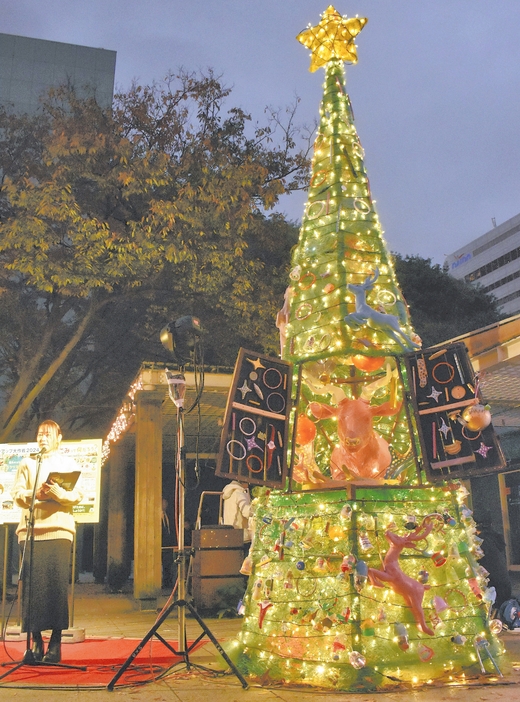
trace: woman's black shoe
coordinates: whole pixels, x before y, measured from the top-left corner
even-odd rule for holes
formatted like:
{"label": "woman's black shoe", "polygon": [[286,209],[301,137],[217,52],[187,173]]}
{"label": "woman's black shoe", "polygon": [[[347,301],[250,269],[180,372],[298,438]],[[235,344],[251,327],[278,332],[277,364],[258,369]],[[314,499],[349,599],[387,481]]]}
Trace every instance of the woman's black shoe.
{"label": "woman's black shoe", "polygon": [[32,633],[32,652],[35,662],[41,662],[43,658],[43,651],[44,649],[43,640],[40,633]]}
{"label": "woman's black shoe", "polygon": [[54,642],[50,641],[46,654],[43,657],[43,663],[59,663],[61,660],[61,642]]}

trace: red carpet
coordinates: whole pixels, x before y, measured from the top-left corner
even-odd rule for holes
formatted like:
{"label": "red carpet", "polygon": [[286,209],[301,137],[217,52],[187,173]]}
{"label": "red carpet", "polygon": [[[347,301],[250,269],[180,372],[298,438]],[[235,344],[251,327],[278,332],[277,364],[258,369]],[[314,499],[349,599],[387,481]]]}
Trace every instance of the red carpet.
{"label": "red carpet", "polygon": [[[51,666],[31,666],[25,665],[14,671],[0,681],[0,688],[4,685],[20,684],[34,686],[106,686],[139,644],[140,639],[87,639],[83,642],[62,645],[62,663],[70,665],[79,665],[88,667],[86,671],[69,669]],[[121,677],[117,681],[116,686],[127,684],[136,684],[155,678],[164,670],[181,661],[181,657],[175,655],[159,640],[152,638],[145,645]],[[26,649],[26,642],[0,642],[0,665],[13,660],[18,662],[22,659]],[[0,675],[11,669],[11,666],[1,666]],[[168,641],[172,649],[177,649],[177,642]],[[207,639],[199,642],[193,650],[207,643]]]}

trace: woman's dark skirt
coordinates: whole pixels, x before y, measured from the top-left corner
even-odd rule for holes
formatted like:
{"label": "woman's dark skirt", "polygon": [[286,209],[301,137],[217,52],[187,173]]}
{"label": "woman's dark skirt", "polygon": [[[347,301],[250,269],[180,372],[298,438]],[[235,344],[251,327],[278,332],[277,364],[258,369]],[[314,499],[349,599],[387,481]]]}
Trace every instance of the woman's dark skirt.
{"label": "woman's dark skirt", "polygon": [[[67,630],[69,623],[68,590],[70,571],[71,542],[65,539],[57,539],[45,541],[33,541],[33,566],[31,571],[30,543],[27,546],[22,577],[22,631],[40,631],[52,629]],[[23,552],[23,542],[20,547]]]}

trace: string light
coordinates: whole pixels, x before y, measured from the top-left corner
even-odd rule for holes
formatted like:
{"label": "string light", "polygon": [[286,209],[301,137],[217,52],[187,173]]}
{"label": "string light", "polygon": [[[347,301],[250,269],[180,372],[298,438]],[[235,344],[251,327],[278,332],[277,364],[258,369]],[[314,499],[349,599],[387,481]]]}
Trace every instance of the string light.
{"label": "string light", "polygon": [[136,392],[142,389],[143,385],[140,374],[137,379],[132,383],[127,394],[125,401],[119,410],[117,415],[103,443],[102,448],[101,461],[103,466],[109,458],[111,444],[116,443],[127,430],[135,418],[134,400]]}

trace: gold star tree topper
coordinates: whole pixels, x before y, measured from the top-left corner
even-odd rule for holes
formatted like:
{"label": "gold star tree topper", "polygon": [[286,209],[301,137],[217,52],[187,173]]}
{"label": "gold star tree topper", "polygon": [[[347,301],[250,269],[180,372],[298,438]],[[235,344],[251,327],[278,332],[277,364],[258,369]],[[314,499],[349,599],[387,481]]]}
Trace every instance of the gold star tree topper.
{"label": "gold star tree topper", "polygon": [[297,38],[302,44],[311,50],[311,60],[310,71],[313,72],[327,63],[331,60],[336,59],[357,63],[357,48],[353,40],[358,35],[367,22],[367,18],[349,18],[341,16],[331,4],[325,11],[319,24],[300,33]]}

